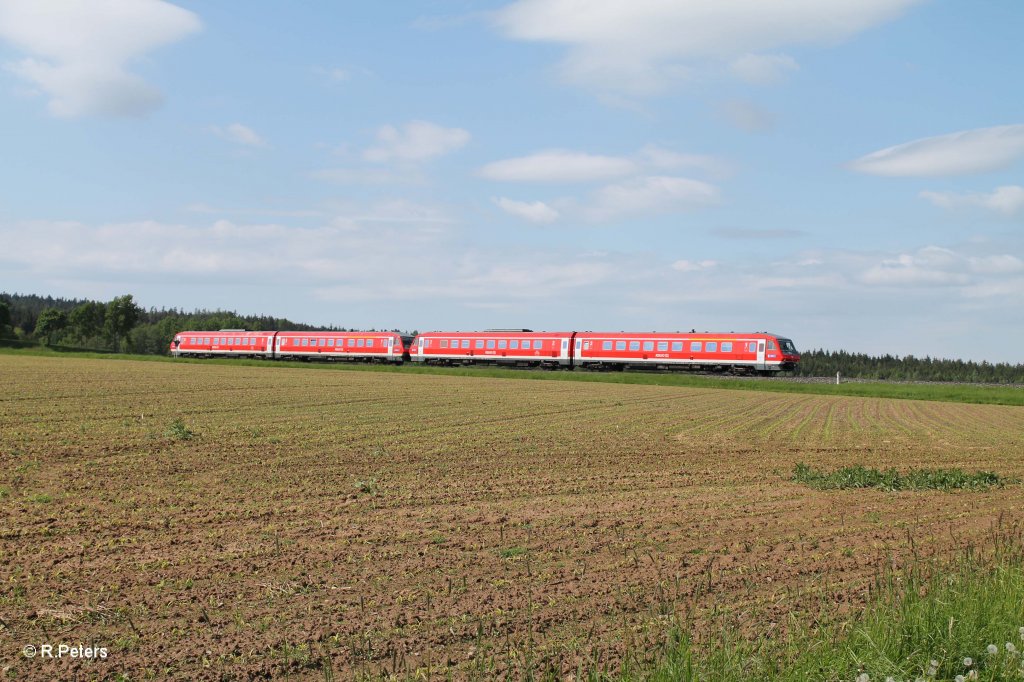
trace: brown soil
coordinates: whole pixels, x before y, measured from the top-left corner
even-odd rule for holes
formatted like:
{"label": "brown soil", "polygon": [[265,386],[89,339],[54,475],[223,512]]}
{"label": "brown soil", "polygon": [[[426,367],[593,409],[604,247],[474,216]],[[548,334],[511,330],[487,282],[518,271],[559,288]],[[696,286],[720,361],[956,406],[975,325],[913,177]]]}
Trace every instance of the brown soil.
{"label": "brown soil", "polygon": [[[794,614],[844,613],[862,601],[866,586],[885,563],[976,544],[1001,515],[1020,517],[1020,486],[981,492],[814,491],[790,481],[793,466],[958,467],[1023,478],[1024,408],[681,388],[234,366],[0,356],[0,663],[0,669],[18,679],[264,679],[324,679],[327,666],[342,680],[357,674],[452,673],[456,678],[549,669],[567,674],[579,666],[609,667],[651,649],[673,623],[686,619],[699,634],[724,618],[750,634],[780,631]],[[108,647],[106,661],[26,659],[21,647],[48,643]]]}

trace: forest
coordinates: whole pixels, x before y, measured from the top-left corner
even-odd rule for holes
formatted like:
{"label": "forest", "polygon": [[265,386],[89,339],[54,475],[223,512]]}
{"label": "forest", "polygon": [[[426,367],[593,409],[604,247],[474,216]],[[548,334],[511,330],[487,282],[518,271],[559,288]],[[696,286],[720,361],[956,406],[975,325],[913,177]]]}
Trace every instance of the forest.
{"label": "forest", "polygon": [[[266,315],[243,315],[230,311],[161,309],[140,307],[129,293],[106,302],[35,295],[0,293],[0,345],[43,345],[62,348],[140,354],[165,354],[175,333],[182,330],[246,329],[256,331],[342,331],[343,327],[320,327]],[[1024,384],[1024,364],[994,363],[925,357],[885,355],[875,356],[843,350],[820,350],[802,350],[800,366],[794,375],[811,377],[833,377],[838,372],[845,378],[893,381],[922,381],[1009,384]]]}

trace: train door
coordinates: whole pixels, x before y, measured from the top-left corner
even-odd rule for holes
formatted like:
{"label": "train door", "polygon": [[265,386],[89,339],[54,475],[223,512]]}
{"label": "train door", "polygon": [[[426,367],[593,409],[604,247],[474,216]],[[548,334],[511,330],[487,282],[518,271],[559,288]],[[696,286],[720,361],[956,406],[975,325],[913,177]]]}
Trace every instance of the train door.
{"label": "train door", "polygon": [[765,369],[765,349],[766,343],[764,339],[759,339],[757,342],[757,352],[756,369]]}

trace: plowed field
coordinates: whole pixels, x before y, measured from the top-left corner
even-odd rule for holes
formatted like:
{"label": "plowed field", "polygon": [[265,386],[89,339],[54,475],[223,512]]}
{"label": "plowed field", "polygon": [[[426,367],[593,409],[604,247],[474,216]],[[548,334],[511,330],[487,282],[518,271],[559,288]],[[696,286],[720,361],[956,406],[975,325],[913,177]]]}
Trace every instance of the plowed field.
{"label": "plowed field", "polygon": [[[1024,408],[664,387],[257,367],[0,356],[0,667],[17,679],[101,678],[252,679],[349,677],[356,673],[495,672],[612,664],[660,637],[672,616],[703,623],[730,612],[751,632],[785,627],[786,615],[836,601],[855,605],[883,562],[975,543],[997,519],[1021,517],[1020,485],[979,492],[816,491],[789,480],[796,461],[827,470],[849,465],[986,469],[1024,479]],[[25,658],[23,647],[48,643],[108,647],[106,660]]]}

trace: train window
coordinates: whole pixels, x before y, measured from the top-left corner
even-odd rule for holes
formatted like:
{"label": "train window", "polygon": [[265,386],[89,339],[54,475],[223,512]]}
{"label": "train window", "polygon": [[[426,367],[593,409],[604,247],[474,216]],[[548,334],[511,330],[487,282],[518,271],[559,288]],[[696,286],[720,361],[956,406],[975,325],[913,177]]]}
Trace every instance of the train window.
{"label": "train window", "polygon": [[464,339],[462,340],[461,341],[461,348],[466,349],[470,348],[470,342],[468,339]]}
{"label": "train window", "polygon": [[657,350],[660,351],[667,351],[668,349],[668,342],[666,341],[659,341],[657,344]]}
{"label": "train window", "polygon": [[495,347],[495,340],[491,339],[488,339],[486,345],[487,349],[494,349]]}
{"label": "train window", "polygon": [[620,351],[625,350],[626,348],[626,342],[624,341],[616,341],[615,344],[615,350]]}
{"label": "train window", "polygon": [[733,348],[732,347],[732,342],[722,342],[721,347],[721,351],[724,352],[732,352]]}
{"label": "train window", "polygon": [[474,341],[474,348],[477,349],[483,349],[484,347],[484,342],[482,339],[478,339]]}
{"label": "train window", "polygon": [[373,347],[374,345],[374,339],[368,339],[366,342],[366,346],[369,347]]}
{"label": "train window", "polygon": [[675,342],[672,342],[672,346],[671,347],[672,351],[681,352],[683,349],[683,342],[679,341]]}
{"label": "train window", "polygon": [[640,342],[638,341],[630,341],[629,344],[629,349],[630,351],[634,351],[639,350],[640,346]]}
{"label": "train window", "polygon": [[326,346],[326,339],[321,337],[318,341],[318,346],[322,347]]}
{"label": "train window", "polygon": [[360,338],[361,339],[357,339],[356,344],[356,346],[361,348],[365,346],[365,340]]}
{"label": "train window", "polygon": [[519,341],[517,340],[511,340],[509,345],[510,349],[518,349],[519,347]]}
{"label": "train window", "polygon": [[234,340],[234,345],[241,345],[241,338],[239,337],[235,337]]}
{"label": "train window", "polygon": [[196,337],[190,337],[190,342],[193,346],[194,345],[198,342],[196,342]]}
{"label": "train window", "polygon": [[535,340],[533,344],[534,349],[538,350],[543,348],[543,341],[539,340]]}
{"label": "train window", "polygon": [[211,339],[210,337],[204,337],[204,345],[210,345]]}
{"label": "train window", "polygon": [[709,352],[716,352],[717,350],[717,342],[707,342],[706,347],[706,351]]}
{"label": "train window", "polygon": [[646,351],[650,351],[654,350],[654,342],[652,341],[647,341],[643,342],[643,350]]}
{"label": "train window", "polygon": [[776,345],[774,340],[769,340],[768,343],[768,350],[776,350]]}
{"label": "train window", "polygon": [[748,345],[748,352],[752,352],[750,353],[756,352],[756,342],[749,342]]}
{"label": "train window", "polygon": [[612,350],[613,344],[612,340],[602,341],[602,350]]}
{"label": "train window", "polygon": [[443,348],[447,348],[448,346],[448,341],[447,339],[444,339],[440,340],[440,347]]}
{"label": "train window", "polygon": [[507,347],[507,341],[505,340],[499,340],[498,343],[498,348],[501,349],[506,349]]}
{"label": "train window", "polygon": [[327,340],[327,346],[329,347],[333,347],[335,342],[333,338]]}
{"label": "train window", "polygon": [[698,341],[695,341],[690,343],[690,352],[700,352],[702,347],[702,343]]}

